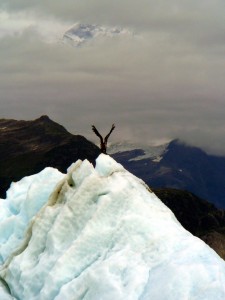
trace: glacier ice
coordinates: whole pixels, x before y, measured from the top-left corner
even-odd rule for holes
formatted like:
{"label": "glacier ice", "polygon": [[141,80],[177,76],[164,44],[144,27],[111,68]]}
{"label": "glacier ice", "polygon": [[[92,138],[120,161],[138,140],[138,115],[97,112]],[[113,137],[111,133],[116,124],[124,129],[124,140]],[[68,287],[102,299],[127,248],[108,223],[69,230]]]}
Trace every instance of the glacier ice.
{"label": "glacier ice", "polygon": [[102,154],[97,158],[95,169],[87,160],[83,161],[79,160],[70,167],[66,176],[55,169],[47,168],[38,174],[25,178],[11,186],[6,200],[0,200],[0,238],[1,242],[0,299],[41,300],[69,300],[73,299],[100,300],[145,300],[149,299],[160,300],[208,300],[225,300],[225,262],[210,248],[203,242],[189,233],[182,227],[173,214],[148,188],[143,181],[131,174],[109,156]]}
{"label": "glacier ice", "polygon": [[11,253],[15,251],[16,247],[20,245],[24,237],[24,233],[28,224],[46,202],[56,184],[65,176],[56,169],[48,167],[36,175],[25,177],[19,182],[11,184],[11,188],[7,192],[7,200],[1,200],[0,203],[0,263],[2,264],[8,257]]}

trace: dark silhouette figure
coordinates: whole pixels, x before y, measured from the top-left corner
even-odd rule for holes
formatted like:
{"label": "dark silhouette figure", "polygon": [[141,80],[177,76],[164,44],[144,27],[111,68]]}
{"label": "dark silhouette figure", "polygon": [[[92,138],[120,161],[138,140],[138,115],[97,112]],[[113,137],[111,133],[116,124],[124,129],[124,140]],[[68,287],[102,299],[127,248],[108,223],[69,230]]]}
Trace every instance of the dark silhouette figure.
{"label": "dark silhouette figure", "polygon": [[110,131],[105,137],[103,140],[103,138],[98,131],[94,125],[92,125],[92,129],[95,134],[100,138],[100,148],[102,153],[107,154],[106,152],[107,146],[107,142],[110,135],[115,128],[115,125],[113,124]]}

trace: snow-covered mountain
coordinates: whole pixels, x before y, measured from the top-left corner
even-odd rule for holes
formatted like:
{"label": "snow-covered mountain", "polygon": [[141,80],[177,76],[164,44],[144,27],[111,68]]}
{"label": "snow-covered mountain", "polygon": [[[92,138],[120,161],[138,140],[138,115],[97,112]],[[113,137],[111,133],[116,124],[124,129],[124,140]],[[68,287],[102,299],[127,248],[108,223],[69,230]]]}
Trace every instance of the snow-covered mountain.
{"label": "snow-covered mountain", "polygon": [[8,192],[6,200],[1,200],[0,231],[1,248],[0,299],[41,300],[101,299],[114,300],[145,300],[149,299],[160,300],[196,299],[215,300],[225,299],[225,262],[203,242],[192,235],[182,227],[173,214],[149,189],[142,181],[130,173],[108,156],[101,154],[97,159],[95,168],[87,160],[83,161],[79,160],[70,167],[67,176],[52,168],[48,168],[36,175],[24,178],[19,182],[13,184]]}
{"label": "snow-covered mountain", "polygon": [[158,146],[135,145],[124,143],[118,144],[115,146],[111,146],[110,153],[115,160],[123,165],[128,170],[146,182],[151,188],[171,188],[190,191],[199,197],[208,201],[220,208],[225,208],[225,175],[225,157],[207,154],[204,150],[187,144],[177,139],[169,142],[169,143]]}
{"label": "snow-covered mountain", "polygon": [[150,159],[155,162],[159,162],[162,158],[166,151],[169,144],[169,142],[158,145],[154,145],[152,146],[144,144],[127,142],[122,142],[118,143],[115,143],[110,145],[108,151],[109,155],[119,154],[120,152],[121,156],[126,155],[124,156],[128,155],[127,158],[128,161],[137,161],[146,159]]}
{"label": "snow-covered mountain", "polygon": [[120,36],[124,37],[128,37],[133,35],[133,33],[129,30],[124,28],[116,27],[112,27],[94,24],[82,24],[78,23],[74,25],[71,28],[66,31],[63,37],[63,41],[70,44],[75,47],[78,47],[84,44],[89,41],[100,38],[107,38],[120,37]]}

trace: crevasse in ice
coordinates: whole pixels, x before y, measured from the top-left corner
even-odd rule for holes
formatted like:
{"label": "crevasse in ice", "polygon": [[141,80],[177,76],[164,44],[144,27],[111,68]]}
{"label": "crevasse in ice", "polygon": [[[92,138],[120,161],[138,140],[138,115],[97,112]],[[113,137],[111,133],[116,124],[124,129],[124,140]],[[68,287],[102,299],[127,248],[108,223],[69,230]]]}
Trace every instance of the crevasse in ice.
{"label": "crevasse in ice", "polygon": [[142,300],[146,299],[163,300],[208,300],[225,300],[225,262],[203,242],[186,231],[175,218],[173,214],[148,188],[142,181],[131,174],[107,155],[101,154],[97,159],[95,168],[87,161],[78,161],[69,168],[67,176],[54,169],[48,168],[39,173],[12,185],[6,200],[1,200],[0,225],[0,238],[1,272],[0,299],[41,300],[69,300],[73,299],[100,300]]}

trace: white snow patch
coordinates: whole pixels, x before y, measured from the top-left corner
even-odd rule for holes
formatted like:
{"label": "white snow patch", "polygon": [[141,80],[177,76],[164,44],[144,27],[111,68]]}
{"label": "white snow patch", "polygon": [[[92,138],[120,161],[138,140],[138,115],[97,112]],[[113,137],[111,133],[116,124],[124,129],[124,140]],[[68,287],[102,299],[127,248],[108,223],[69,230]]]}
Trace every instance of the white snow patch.
{"label": "white snow patch", "polygon": [[160,162],[160,161],[165,153],[168,145],[170,144],[168,143],[167,143],[159,145],[152,145],[140,144],[125,142],[121,142],[123,143],[116,143],[109,146],[108,151],[109,154],[116,154],[114,153],[136,150],[141,150],[145,153],[142,155],[138,155],[134,158],[133,158],[128,161],[135,161],[145,159],[151,159],[155,162]]}

